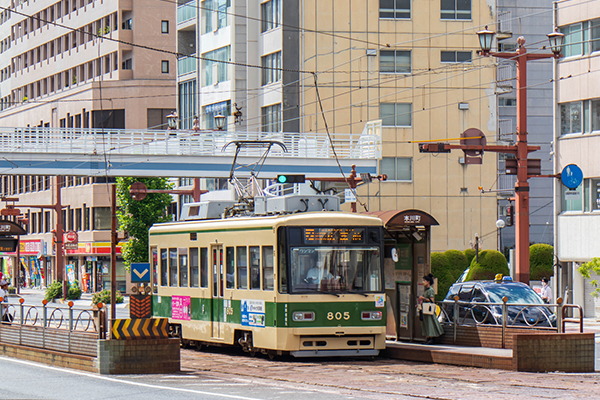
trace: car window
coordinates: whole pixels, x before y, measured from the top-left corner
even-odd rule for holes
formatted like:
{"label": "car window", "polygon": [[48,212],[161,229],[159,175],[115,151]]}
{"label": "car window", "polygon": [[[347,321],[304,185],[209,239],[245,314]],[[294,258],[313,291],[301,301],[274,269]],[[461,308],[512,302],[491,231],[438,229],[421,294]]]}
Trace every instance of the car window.
{"label": "car window", "polygon": [[534,290],[527,286],[515,285],[496,284],[485,287],[487,292],[488,292],[491,302],[501,303],[504,296],[508,297],[508,303],[529,304],[543,304],[543,302],[538,294]]}
{"label": "car window", "polygon": [[473,302],[487,302],[487,299],[485,295],[481,290],[480,288],[475,288],[473,291],[472,297],[471,300]]}
{"label": "car window", "polygon": [[465,285],[460,288],[459,294],[458,292],[459,300],[460,301],[464,301],[469,302],[471,299],[471,294],[473,286],[471,285]]}
{"label": "car window", "polygon": [[457,295],[460,288],[460,286],[458,285],[452,285],[449,290],[445,298],[445,300],[453,300],[454,296]]}

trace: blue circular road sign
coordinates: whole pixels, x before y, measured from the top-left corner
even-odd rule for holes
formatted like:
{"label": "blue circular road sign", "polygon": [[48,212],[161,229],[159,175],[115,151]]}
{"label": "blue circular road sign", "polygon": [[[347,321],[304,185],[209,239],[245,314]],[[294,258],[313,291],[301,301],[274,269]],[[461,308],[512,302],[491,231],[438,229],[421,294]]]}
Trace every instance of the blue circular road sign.
{"label": "blue circular road sign", "polygon": [[561,180],[564,185],[568,188],[572,190],[576,189],[581,183],[583,179],[583,173],[581,169],[577,165],[573,164],[569,164],[563,168],[561,175]]}

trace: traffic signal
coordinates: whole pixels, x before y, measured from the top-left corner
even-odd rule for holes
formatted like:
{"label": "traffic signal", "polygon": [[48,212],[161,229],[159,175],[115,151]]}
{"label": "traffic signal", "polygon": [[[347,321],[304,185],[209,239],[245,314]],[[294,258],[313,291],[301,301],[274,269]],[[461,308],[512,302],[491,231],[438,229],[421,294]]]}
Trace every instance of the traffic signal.
{"label": "traffic signal", "polygon": [[514,220],[514,208],[512,205],[506,207],[506,225],[509,226],[513,226]]}
{"label": "traffic signal", "polygon": [[284,184],[291,183],[305,183],[305,175],[303,174],[280,174],[282,175],[277,175],[276,179],[278,183]]}

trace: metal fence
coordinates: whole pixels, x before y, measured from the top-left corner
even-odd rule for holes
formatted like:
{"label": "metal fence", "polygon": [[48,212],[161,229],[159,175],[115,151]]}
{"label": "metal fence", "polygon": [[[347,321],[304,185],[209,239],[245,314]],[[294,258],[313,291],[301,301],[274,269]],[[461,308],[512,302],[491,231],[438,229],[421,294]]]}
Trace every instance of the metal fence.
{"label": "metal fence", "polygon": [[41,306],[26,305],[22,298],[19,304],[2,303],[0,310],[0,343],[18,345],[96,357],[97,353],[97,341],[106,337],[107,318],[105,308],[91,309],[74,308],[71,301],[65,306],[44,301]]}
{"label": "metal fence", "polygon": [[[438,303],[441,311],[438,317],[442,324],[452,326],[455,340],[458,326],[496,326],[502,329],[502,335],[503,341],[508,328],[519,328],[546,329],[564,334],[566,323],[578,323],[579,331],[583,333],[583,311],[581,306],[573,304],[564,304],[562,298],[557,299],[557,304],[531,304],[509,303],[507,297],[502,298],[502,303],[478,302],[469,302],[459,301],[458,296],[453,300],[446,300]],[[576,309],[577,316],[568,318],[567,313],[575,314]]]}

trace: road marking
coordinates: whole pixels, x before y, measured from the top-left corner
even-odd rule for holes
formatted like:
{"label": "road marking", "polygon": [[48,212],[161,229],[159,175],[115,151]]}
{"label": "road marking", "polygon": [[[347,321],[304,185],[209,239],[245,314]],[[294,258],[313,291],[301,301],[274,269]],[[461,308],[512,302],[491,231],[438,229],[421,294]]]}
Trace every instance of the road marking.
{"label": "road marking", "polygon": [[231,399],[246,400],[264,400],[262,399],[242,396],[225,394],[203,391],[182,388],[178,388],[135,382],[102,376],[95,374],[49,366],[27,361],[0,356],[0,360],[2,360],[16,363],[40,368],[50,370],[57,370],[74,375],[82,376],[106,381],[119,383],[142,387],[181,392],[207,395]]}

